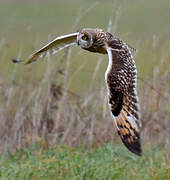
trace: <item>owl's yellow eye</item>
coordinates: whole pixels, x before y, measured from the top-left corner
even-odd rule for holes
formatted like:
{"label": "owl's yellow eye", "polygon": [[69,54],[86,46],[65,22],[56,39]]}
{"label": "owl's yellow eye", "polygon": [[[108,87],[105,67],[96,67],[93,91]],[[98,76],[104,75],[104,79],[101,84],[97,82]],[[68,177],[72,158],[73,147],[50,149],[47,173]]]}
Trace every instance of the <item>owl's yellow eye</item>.
{"label": "owl's yellow eye", "polygon": [[88,40],[88,36],[87,35],[83,35],[85,36],[82,36],[83,41],[84,40]]}

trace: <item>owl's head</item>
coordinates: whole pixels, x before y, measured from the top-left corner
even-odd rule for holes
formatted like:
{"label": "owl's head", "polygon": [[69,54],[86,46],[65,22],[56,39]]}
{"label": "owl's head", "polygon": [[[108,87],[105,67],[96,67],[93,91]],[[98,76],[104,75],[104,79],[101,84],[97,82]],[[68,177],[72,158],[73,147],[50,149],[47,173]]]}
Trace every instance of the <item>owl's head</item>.
{"label": "owl's head", "polygon": [[77,45],[82,48],[89,51],[94,52],[102,53],[104,54],[108,53],[106,51],[105,43],[106,37],[106,33],[101,29],[95,28],[97,29],[84,28],[86,29],[82,29],[77,36]]}
{"label": "owl's head", "polygon": [[79,35],[77,37],[77,42],[78,46],[80,46],[82,48],[88,48],[92,46],[93,42],[93,38],[94,32],[93,31],[95,30],[89,29],[82,29],[79,33]]}
{"label": "owl's head", "polygon": [[96,36],[96,29],[93,29],[88,28],[84,29],[83,28],[80,32],[79,30],[79,35],[77,37],[77,42],[78,46],[80,46],[82,48],[89,48],[93,45],[94,39]]}

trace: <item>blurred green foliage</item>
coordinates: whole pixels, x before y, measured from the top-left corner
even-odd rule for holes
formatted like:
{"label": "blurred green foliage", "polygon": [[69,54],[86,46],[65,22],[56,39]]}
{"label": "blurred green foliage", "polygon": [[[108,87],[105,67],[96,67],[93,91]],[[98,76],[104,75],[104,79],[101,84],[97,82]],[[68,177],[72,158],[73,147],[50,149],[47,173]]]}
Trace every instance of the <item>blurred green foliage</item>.
{"label": "blurred green foliage", "polygon": [[170,167],[168,164],[168,155],[166,150],[161,148],[154,149],[150,149],[145,148],[145,152],[143,156],[139,157],[129,152],[125,151],[125,148],[119,146],[115,144],[106,144],[105,146],[95,149],[87,150],[83,150],[79,148],[74,148],[67,146],[62,146],[51,148],[47,150],[38,149],[36,146],[31,149],[23,149],[18,151],[14,154],[10,154],[7,158],[0,157],[0,177],[4,180],[8,179],[9,180],[15,179],[24,180],[31,179],[35,180],[42,179],[54,180],[63,179],[67,180],[76,179],[92,179],[103,179],[101,180],[111,179],[151,180],[155,179],[164,180],[168,180],[170,177]]}

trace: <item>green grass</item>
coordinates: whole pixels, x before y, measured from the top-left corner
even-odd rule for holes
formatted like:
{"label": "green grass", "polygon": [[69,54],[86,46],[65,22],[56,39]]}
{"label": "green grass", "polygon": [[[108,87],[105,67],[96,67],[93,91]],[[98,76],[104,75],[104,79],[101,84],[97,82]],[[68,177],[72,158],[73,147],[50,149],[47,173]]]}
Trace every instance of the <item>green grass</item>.
{"label": "green grass", "polygon": [[154,149],[148,148],[144,148],[144,153],[142,157],[138,157],[129,152],[121,145],[110,144],[106,144],[105,146],[94,149],[89,150],[85,150],[80,148],[76,148],[65,146],[54,147],[47,150],[40,150],[35,147],[31,149],[27,149],[19,150],[14,154],[10,154],[9,156],[4,158],[1,155],[0,162],[0,175],[1,179],[5,180],[6,179],[10,180],[14,179],[25,180],[29,179],[30,180],[47,179],[51,180],[58,179],[101,179],[101,180],[108,179],[126,179],[156,180],[165,180],[170,178],[170,162],[168,165],[168,149],[158,148]]}

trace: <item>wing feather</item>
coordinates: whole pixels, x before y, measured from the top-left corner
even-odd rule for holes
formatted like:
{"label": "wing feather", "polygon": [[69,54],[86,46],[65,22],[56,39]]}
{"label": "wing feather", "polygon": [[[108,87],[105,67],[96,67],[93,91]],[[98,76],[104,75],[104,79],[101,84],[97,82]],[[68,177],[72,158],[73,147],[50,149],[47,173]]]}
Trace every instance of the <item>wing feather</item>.
{"label": "wing feather", "polygon": [[135,63],[131,55],[130,50],[126,51],[123,49],[116,49],[111,46],[107,48],[109,60],[109,64],[105,74],[106,86],[107,84],[108,99],[111,113],[114,118],[117,130],[118,133],[122,141],[127,148],[134,153],[141,156],[142,150],[141,152],[140,133],[140,119],[139,112],[138,99],[136,91],[136,77],[136,72],[134,72],[134,66],[136,70]]}
{"label": "wing feather", "polygon": [[72,45],[76,44],[77,35],[80,33],[77,32],[75,33],[69,34],[61,36],[58,37],[53,40],[34,53],[30,56],[25,64],[29,64],[39,59],[40,58],[44,57],[48,55],[54,54],[63,49],[64,48],[68,47]]}

